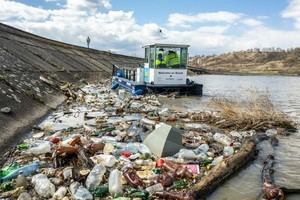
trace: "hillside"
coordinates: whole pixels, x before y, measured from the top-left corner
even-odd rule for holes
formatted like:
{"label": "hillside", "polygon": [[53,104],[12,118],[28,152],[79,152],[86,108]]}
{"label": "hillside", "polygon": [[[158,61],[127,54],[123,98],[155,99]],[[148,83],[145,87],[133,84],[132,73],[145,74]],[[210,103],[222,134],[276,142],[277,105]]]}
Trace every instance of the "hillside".
{"label": "hillside", "polygon": [[[26,127],[45,115],[50,109],[55,107],[63,102],[64,98],[58,86],[66,82],[77,82],[77,83],[95,80],[102,80],[110,77],[112,72],[112,64],[130,67],[136,67],[144,61],[140,58],[132,57],[95,50],[67,44],[51,40],[28,33],[0,23],[0,109],[5,109],[0,112],[0,138],[3,144],[8,144],[14,134],[26,131]],[[12,112],[5,113],[8,108]]]}
{"label": "hillside", "polygon": [[209,73],[234,74],[259,74],[282,75],[300,75],[300,48],[297,48],[289,51],[273,52],[237,52],[224,54],[216,56],[197,56],[190,58],[190,66],[200,68]]}

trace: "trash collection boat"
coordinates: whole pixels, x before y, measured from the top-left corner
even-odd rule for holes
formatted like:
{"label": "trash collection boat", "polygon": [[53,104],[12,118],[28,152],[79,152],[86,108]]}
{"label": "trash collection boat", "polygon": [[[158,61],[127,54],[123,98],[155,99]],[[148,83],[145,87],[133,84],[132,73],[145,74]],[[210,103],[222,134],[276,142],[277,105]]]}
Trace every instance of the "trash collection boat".
{"label": "trash collection boat", "polygon": [[145,46],[145,62],[143,67],[133,68],[123,68],[114,64],[113,66],[112,89],[115,90],[119,88],[124,88],[133,95],[143,95],[148,92],[157,93],[164,93],[177,92],[180,94],[202,96],[203,85],[195,83],[187,78],[187,73],[188,51],[189,45],[169,44],[154,44]]}

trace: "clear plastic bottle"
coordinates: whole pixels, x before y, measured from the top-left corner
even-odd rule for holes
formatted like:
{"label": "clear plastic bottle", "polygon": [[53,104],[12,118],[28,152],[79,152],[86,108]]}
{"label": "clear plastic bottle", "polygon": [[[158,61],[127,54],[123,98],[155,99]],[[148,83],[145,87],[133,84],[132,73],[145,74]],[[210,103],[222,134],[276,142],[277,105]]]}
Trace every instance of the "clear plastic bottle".
{"label": "clear plastic bottle", "polygon": [[62,198],[66,195],[67,191],[67,188],[63,186],[61,187],[57,190],[53,196],[54,199],[59,200],[64,199]]}
{"label": "clear plastic bottle", "polygon": [[203,153],[207,153],[209,149],[209,146],[206,144],[201,144],[201,145],[193,151],[197,154]]}
{"label": "clear plastic bottle", "polygon": [[106,168],[102,165],[97,164],[97,165],[94,166],[94,167],[88,176],[86,180],[86,186],[89,190],[93,190],[94,189],[98,186],[99,186],[101,182],[106,171]]}
{"label": "clear plastic bottle", "polygon": [[114,169],[110,174],[109,179],[109,191],[111,195],[119,195],[123,193],[122,182],[122,174],[118,169]]}
{"label": "clear plastic bottle", "polygon": [[26,152],[30,154],[38,155],[47,153],[51,153],[51,146],[50,142],[46,141],[42,141],[44,142],[38,143],[38,145],[27,150]]}
{"label": "clear plastic bottle", "polygon": [[75,194],[74,197],[75,200],[93,200],[93,196],[92,195],[85,187],[81,186],[80,185],[78,189],[77,189]]}
{"label": "clear plastic bottle", "polygon": [[98,164],[102,164],[104,166],[109,167],[113,167],[117,161],[117,158],[116,160],[115,156],[112,155],[100,154],[101,155],[97,155],[91,158],[94,163]]}
{"label": "clear plastic bottle", "polygon": [[186,149],[182,149],[175,155],[179,158],[181,158],[187,160],[194,160],[198,159],[198,157],[194,152],[193,150]]}
{"label": "clear plastic bottle", "polygon": [[156,192],[164,191],[164,188],[162,184],[160,183],[153,185],[146,188],[146,192],[147,191],[151,194],[155,193]]}
{"label": "clear plastic bottle", "polygon": [[42,174],[38,174],[34,176],[33,175],[32,181],[34,188],[38,195],[45,198],[49,198],[53,196],[55,192],[55,188],[54,184],[51,183],[49,179],[48,179],[46,175]]}

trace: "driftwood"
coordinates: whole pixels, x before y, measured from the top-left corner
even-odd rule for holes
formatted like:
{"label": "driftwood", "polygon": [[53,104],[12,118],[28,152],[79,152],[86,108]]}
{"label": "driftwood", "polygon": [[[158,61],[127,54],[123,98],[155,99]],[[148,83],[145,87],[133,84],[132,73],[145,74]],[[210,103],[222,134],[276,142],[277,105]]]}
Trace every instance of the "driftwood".
{"label": "driftwood", "polygon": [[273,168],[274,163],[274,159],[273,155],[269,155],[265,161],[264,164],[262,172],[263,188],[263,198],[267,200],[283,200],[285,199],[283,191],[278,187],[274,184],[273,176],[272,176],[274,171]]}
{"label": "driftwood", "polygon": [[196,183],[194,187],[193,186],[193,191],[196,191],[198,199],[203,198],[213,191],[214,190],[229,177],[235,173],[241,168],[246,165],[249,161],[254,159],[256,150],[256,144],[254,140],[249,138],[250,139],[246,139],[241,148],[239,152],[228,158],[224,160],[213,168],[205,177],[200,180],[200,182]]}

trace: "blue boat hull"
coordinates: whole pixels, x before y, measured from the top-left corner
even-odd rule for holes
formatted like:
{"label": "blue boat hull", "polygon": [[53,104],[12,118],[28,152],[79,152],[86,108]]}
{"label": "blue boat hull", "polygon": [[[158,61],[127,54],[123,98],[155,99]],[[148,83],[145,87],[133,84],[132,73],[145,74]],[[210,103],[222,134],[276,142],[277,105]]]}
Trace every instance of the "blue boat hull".
{"label": "blue boat hull", "polygon": [[112,85],[111,89],[114,90],[121,88],[125,89],[133,95],[137,96],[146,94],[148,92],[161,94],[162,93],[166,93],[177,92],[182,95],[191,95],[202,96],[203,89],[203,85],[201,84],[197,84],[193,82],[189,82],[189,84],[181,85],[156,85],[141,83],[135,82],[121,77],[115,76],[113,76],[112,81]]}

